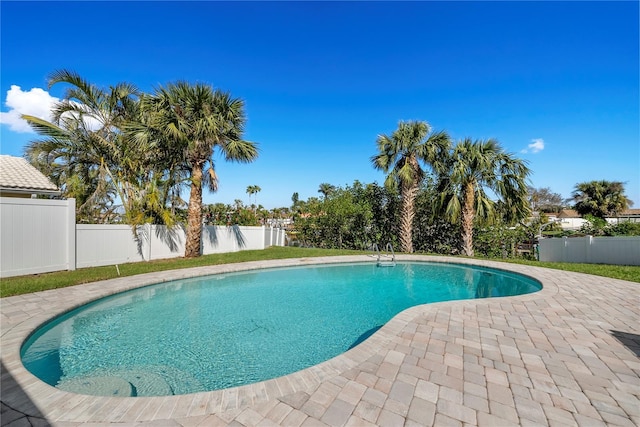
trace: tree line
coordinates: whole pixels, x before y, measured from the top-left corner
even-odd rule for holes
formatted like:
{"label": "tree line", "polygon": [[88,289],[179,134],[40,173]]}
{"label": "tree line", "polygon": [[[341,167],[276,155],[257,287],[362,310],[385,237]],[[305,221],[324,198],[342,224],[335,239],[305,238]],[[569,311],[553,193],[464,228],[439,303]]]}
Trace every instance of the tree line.
{"label": "tree line", "polygon": [[[402,204],[398,189],[376,183],[364,183],[356,181],[349,185],[337,186],[326,183],[320,184],[319,191],[322,197],[312,197],[304,202],[293,194],[291,211],[295,221],[292,236],[297,243],[304,246],[366,250],[371,248],[373,243],[383,247],[390,242],[396,251],[401,250],[400,229],[402,210]],[[531,244],[539,237],[543,230],[552,234],[562,233],[560,226],[548,220],[547,213],[558,213],[564,209],[573,209],[588,198],[590,203],[600,206],[597,210],[602,210],[602,204],[611,199],[611,195],[592,200],[578,188],[602,185],[602,180],[577,184],[572,198],[566,199],[546,188],[527,187],[527,200],[533,215],[518,220],[513,217],[502,201],[494,201],[493,216],[476,217],[473,222],[472,241],[475,256],[511,258],[519,256],[518,247],[531,248]],[[464,249],[461,243],[462,227],[461,221],[448,218],[439,201],[442,196],[437,177],[429,171],[421,182],[414,202],[414,217],[411,230],[412,245],[415,252],[455,255],[464,254]],[[624,222],[609,224],[602,218],[595,217],[592,211],[585,213],[586,223],[580,230],[564,232],[570,234],[613,235],[640,235],[640,223]],[[629,205],[622,202],[617,209],[618,214]],[[615,216],[617,211],[609,211],[605,216]],[[523,252],[533,257],[533,252]],[[617,183],[613,183],[612,189],[617,188]]]}
{"label": "tree line", "polygon": [[[204,186],[215,192],[218,183],[213,156],[218,150],[226,161],[251,162],[259,156],[257,144],[243,139],[245,121],[244,101],[210,85],[180,81],[157,87],[151,94],[145,93],[128,83],[120,83],[105,89],[92,84],[73,71],[59,70],[48,76],[48,88],[65,83],[67,89],[62,100],[53,106],[51,122],[32,116],[22,116],[42,138],[31,142],[26,149],[26,158],[62,189],[64,197],[76,197],[80,222],[107,223],[121,217],[135,231],[137,226],[150,222],[171,227],[179,225],[178,211],[186,207],[186,257],[200,256],[203,217],[202,196]],[[180,198],[182,187],[189,187],[189,201]]]}
{"label": "tree line", "polygon": [[[467,138],[454,143],[445,131],[435,131],[424,121],[401,121],[394,133],[377,137],[378,153],[371,157],[372,166],[386,173],[384,188],[374,184],[364,185],[356,181],[353,186],[337,188],[327,183],[321,184],[318,191],[323,194],[322,200],[313,200],[305,205],[306,212],[296,217],[296,230],[303,242],[314,246],[363,249],[374,243],[390,243],[403,252],[420,251],[474,256],[476,248],[488,256],[513,252],[518,242],[532,241],[547,220],[543,214],[532,218],[533,212],[552,212],[568,207],[561,197],[547,188],[538,190],[526,184],[530,171],[525,161],[505,151],[496,139],[474,140]],[[632,204],[624,194],[624,184],[602,180],[576,184],[572,198],[575,209],[582,215],[592,215],[604,221],[605,216],[619,214]],[[496,199],[489,197],[489,190]]]}
{"label": "tree line", "polygon": [[[245,121],[244,101],[210,85],[180,81],[157,87],[152,93],[145,93],[127,82],[101,89],[72,71],[59,69],[48,76],[48,86],[65,85],[66,91],[62,100],[53,106],[51,122],[32,116],[22,116],[40,136],[26,147],[26,158],[63,190],[63,197],[76,197],[79,222],[102,223],[121,221],[131,225],[134,233],[138,226],[149,222],[173,227],[186,225],[186,257],[200,256],[202,224],[264,223],[269,213],[257,205],[258,185],[247,186],[247,195],[255,197],[252,209],[245,209],[239,199],[234,208],[221,204],[202,206],[203,188],[216,191],[218,183],[213,156],[218,151],[226,161],[248,163],[258,158],[258,144],[243,139]],[[454,143],[445,131],[434,131],[426,121],[400,121],[395,132],[376,138],[377,153],[370,157],[372,167],[386,173],[384,185],[355,183],[343,189],[324,182],[318,188],[323,197],[300,201],[296,192],[292,198],[296,232],[304,243],[320,247],[363,248],[373,242],[391,243],[401,252],[419,251],[473,255],[482,242],[490,248],[496,244],[481,234],[499,224],[503,235],[516,233],[503,231],[524,224],[534,210],[541,210],[559,198],[548,189],[536,190],[526,184],[530,171],[525,161],[505,151],[496,139],[482,140],[467,138]],[[596,181],[576,185],[575,209],[601,217],[624,210],[631,203],[624,194],[624,185],[617,182]],[[190,190],[188,201],[181,197],[182,189]],[[286,214],[287,208],[279,208],[279,216]]]}

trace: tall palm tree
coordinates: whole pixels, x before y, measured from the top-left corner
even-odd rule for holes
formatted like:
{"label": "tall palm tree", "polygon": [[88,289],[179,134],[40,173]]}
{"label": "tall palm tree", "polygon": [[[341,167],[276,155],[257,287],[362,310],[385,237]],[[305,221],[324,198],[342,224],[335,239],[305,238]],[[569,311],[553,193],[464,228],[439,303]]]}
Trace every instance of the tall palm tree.
{"label": "tall palm tree", "polygon": [[202,206],[203,185],[207,185],[212,192],[217,190],[218,179],[215,172],[213,156],[217,147],[226,160],[247,163],[257,158],[258,153],[257,144],[242,139],[245,121],[244,101],[205,84],[190,84],[182,80],[157,89],[152,97],[143,100],[143,109],[150,112],[150,128],[154,134],[161,135],[165,147],[170,147],[182,167],[190,184],[190,195],[187,213],[187,231],[185,257],[200,257],[203,219]]}
{"label": "tall palm tree", "polygon": [[415,200],[425,173],[420,164],[422,162],[434,168],[439,170],[439,163],[450,147],[450,138],[445,131],[433,132],[430,125],[423,121],[413,121],[405,122],[401,121],[395,131],[390,135],[380,135],[377,139],[378,154],[371,157],[373,167],[387,174],[385,185],[392,188],[399,188],[401,202],[400,244],[403,252],[413,253],[412,231],[415,212]]}
{"label": "tall palm tree", "polygon": [[442,193],[440,202],[448,217],[454,220],[461,219],[461,242],[463,252],[468,256],[473,256],[473,229],[476,216],[491,219],[494,213],[494,203],[485,192],[485,188],[489,189],[501,199],[506,219],[512,221],[521,219],[530,213],[526,180],[530,172],[525,162],[504,151],[497,141],[493,139],[472,141],[468,137],[458,143],[446,159],[445,166],[440,172],[439,189]]}
{"label": "tall palm tree", "polygon": [[318,192],[322,194],[325,201],[327,197],[336,190],[335,186],[332,185],[328,183],[321,183],[319,186]]}
{"label": "tall palm tree", "polygon": [[616,216],[628,208],[633,204],[631,200],[627,198],[624,192],[624,184],[621,182],[602,180],[596,181],[577,183],[571,197],[575,203],[574,209],[582,216],[589,214],[602,219],[611,215]]}
{"label": "tall palm tree", "polygon": [[256,208],[257,210],[257,193],[261,191],[261,187],[257,185],[250,185],[249,187],[248,185],[246,191],[249,196],[254,195],[254,207],[255,205],[254,212]]}

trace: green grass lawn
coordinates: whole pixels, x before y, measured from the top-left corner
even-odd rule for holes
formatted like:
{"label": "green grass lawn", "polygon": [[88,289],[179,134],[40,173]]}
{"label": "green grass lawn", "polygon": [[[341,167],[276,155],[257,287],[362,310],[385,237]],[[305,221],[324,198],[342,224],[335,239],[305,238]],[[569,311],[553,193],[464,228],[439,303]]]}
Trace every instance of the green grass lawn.
{"label": "green grass lawn", "polygon": [[117,278],[119,269],[120,277],[153,272],[204,266],[274,259],[296,258],[361,254],[360,251],[285,247],[271,247],[264,250],[250,250],[228,253],[206,255],[196,258],[176,258],[123,264],[119,264],[117,270],[115,265],[84,268],[73,271],[64,271],[7,278],[0,279],[0,297],[10,296],[70,286],[102,280]]}
{"label": "green grass lawn", "polygon": [[619,279],[640,283],[640,266],[629,266],[600,264],[571,263],[551,262],[543,262],[531,260],[516,259],[516,260],[501,260],[500,261],[555,269],[582,273]]}
{"label": "green grass lawn", "polygon": [[[120,277],[153,272],[194,267],[261,260],[361,254],[365,252],[360,251],[283,247],[271,247],[264,250],[250,250],[230,253],[206,255],[198,258],[189,259],[181,258],[123,264],[118,266]],[[70,286],[118,277],[118,271],[115,266],[85,268],[72,271],[63,271],[51,273],[5,278],[0,281],[0,297],[5,297],[33,292]],[[594,264],[555,263],[521,260],[505,260],[509,262],[591,274],[637,282],[640,282],[640,266],[621,266]]]}

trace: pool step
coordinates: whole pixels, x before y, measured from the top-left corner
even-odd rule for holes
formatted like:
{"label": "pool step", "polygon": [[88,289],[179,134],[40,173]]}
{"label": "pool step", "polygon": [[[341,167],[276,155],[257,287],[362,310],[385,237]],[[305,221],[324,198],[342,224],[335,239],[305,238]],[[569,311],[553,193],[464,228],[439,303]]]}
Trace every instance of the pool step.
{"label": "pool step", "polygon": [[145,368],[121,369],[107,369],[96,371],[91,375],[61,379],[56,387],[66,391],[81,394],[104,396],[132,397],[137,396],[166,396],[184,393],[183,388],[187,389],[197,383],[196,379],[187,374],[176,369],[165,366],[150,366]]}
{"label": "pool step", "polygon": [[394,267],[396,266],[396,262],[394,261],[378,261],[377,264],[378,267]]}
{"label": "pool step", "polygon": [[69,392],[80,394],[103,396],[129,397],[133,395],[133,388],[131,383],[122,378],[110,376],[87,376],[85,377],[73,378],[68,380],[62,381],[57,385],[57,388]]}

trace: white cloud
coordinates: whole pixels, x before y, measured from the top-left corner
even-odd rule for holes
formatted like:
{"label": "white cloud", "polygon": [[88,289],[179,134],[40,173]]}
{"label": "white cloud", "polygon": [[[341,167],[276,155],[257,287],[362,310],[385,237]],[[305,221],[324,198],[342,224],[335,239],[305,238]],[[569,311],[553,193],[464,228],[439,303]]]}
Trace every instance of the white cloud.
{"label": "white cloud", "polygon": [[5,106],[9,107],[9,112],[0,112],[0,123],[8,125],[11,131],[22,133],[32,133],[33,131],[26,121],[21,118],[23,114],[35,116],[46,120],[50,120],[50,114],[52,106],[60,100],[50,95],[48,92],[40,88],[33,88],[28,91],[23,91],[18,85],[12,85],[7,93]]}
{"label": "white cloud", "polygon": [[543,150],[545,146],[544,141],[544,140],[540,138],[535,138],[537,139],[532,139],[530,144],[528,144],[527,148],[522,150],[523,153],[537,153]]}

